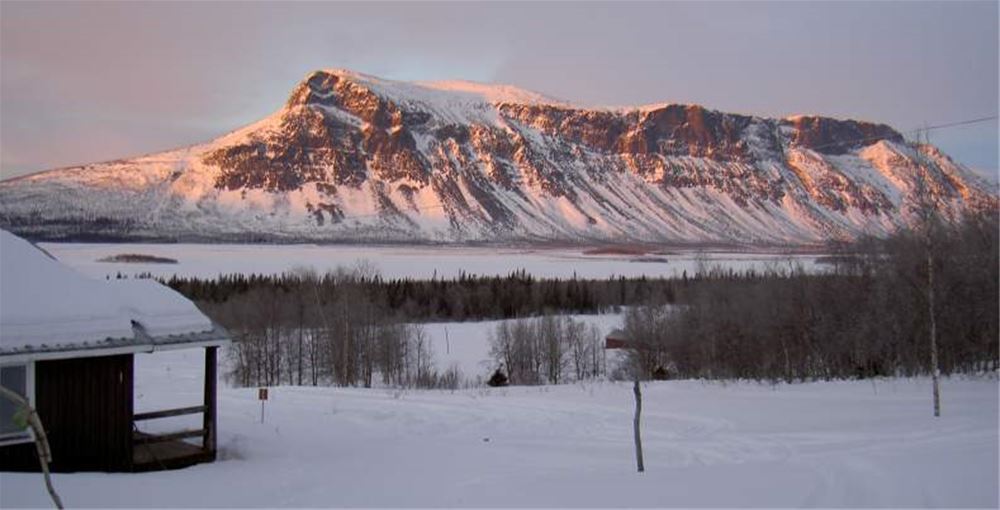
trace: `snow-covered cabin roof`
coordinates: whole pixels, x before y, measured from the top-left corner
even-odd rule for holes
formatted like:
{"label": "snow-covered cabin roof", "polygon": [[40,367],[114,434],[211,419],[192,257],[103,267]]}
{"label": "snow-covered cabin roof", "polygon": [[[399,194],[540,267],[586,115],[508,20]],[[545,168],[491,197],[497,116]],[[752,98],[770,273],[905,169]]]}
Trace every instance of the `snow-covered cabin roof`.
{"label": "snow-covered cabin roof", "polygon": [[0,361],[18,361],[92,356],[118,353],[141,352],[198,345],[220,345],[228,342],[228,335],[195,307],[191,301],[169,288],[150,280],[107,281],[91,279],[70,269],[28,242],[0,229]]}
{"label": "snow-covered cabin roof", "polygon": [[627,340],[627,337],[623,329],[614,329],[606,335],[606,338],[610,339]]}

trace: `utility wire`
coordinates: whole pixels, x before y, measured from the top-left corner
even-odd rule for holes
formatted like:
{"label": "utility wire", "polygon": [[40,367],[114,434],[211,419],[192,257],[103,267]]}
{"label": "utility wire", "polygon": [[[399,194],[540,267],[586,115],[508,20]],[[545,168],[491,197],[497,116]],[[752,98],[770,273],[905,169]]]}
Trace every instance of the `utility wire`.
{"label": "utility wire", "polygon": [[[984,117],[973,119],[937,125],[914,129],[909,131],[901,132],[900,135],[924,133],[931,131],[954,127],[979,123],[999,119],[995,114],[994,116]],[[870,141],[877,141],[887,138],[884,136],[873,136],[864,138],[839,141],[808,147],[809,149],[814,150],[830,147]]]}
{"label": "utility wire", "polygon": [[918,128],[909,132],[912,133],[923,131],[928,131],[964,125],[979,123],[991,120],[999,119],[997,115],[991,116],[968,120],[944,124],[934,126],[930,126],[923,128]]}

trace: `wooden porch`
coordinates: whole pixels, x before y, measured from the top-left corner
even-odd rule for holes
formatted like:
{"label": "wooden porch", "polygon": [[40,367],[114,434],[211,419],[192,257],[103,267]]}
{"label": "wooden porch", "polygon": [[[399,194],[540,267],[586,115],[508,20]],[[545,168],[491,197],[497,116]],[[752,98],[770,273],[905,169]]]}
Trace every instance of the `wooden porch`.
{"label": "wooden porch", "polygon": [[[216,414],[217,392],[217,347],[212,346],[205,349],[204,401],[202,405],[134,414],[132,418],[132,472],[143,472],[183,468],[194,464],[214,461],[216,457],[216,444],[217,422]],[[139,429],[139,423],[145,421],[193,414],[203,414],[202,428],[155,434],[144,432]]]}

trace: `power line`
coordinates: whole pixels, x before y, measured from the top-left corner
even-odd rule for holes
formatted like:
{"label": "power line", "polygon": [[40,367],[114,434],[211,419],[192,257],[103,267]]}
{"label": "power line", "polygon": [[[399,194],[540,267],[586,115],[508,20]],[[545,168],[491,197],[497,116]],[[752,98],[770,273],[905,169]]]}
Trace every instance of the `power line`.
{"label": "power line", "polygon": [[[998,119],[997,115],[984,117],[924,127],[898,133],[902,135],[923,133],[931,131],[965,125],[975,124]],[[887,138],[884,136],[879,135],[863,138],[839,141],[808,147],[811,151],[824,148],[871,141],[879,141]]]}
{"label": "power line", "polygon": [[915,133],[917,132],[934,130],[952,127],[973,124],[998,119],[997,114],[992,116],[950,123],[924,127],[909,131],[908,133]]}

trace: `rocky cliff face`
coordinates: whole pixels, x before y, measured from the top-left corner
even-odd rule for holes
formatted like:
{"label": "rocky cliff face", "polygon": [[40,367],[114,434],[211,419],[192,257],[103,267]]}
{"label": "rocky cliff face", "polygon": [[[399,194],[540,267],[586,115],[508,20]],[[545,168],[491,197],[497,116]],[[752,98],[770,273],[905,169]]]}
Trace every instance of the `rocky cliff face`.
{"label": "rocky cliff face", "polygon": [[203,145],[134,159],[53,171],[0,183],[0,221],[6,229],[36,237],[83,236],[362,241],[623,241],[801,244],[889,231],[907,222],[917,183],[933,195],[945,214],[956,215],[968,208],[997,207],[995,193],[934,147],[907,144],[899,133],[885,125],[810,116],[774,119],[722,113],[694,105],[663,105],[614,110],[576,107],[513,88],[460,82],[421,84],[394,82],[346,71],[315,71],[293,90],[285,106],[267,119]]}

